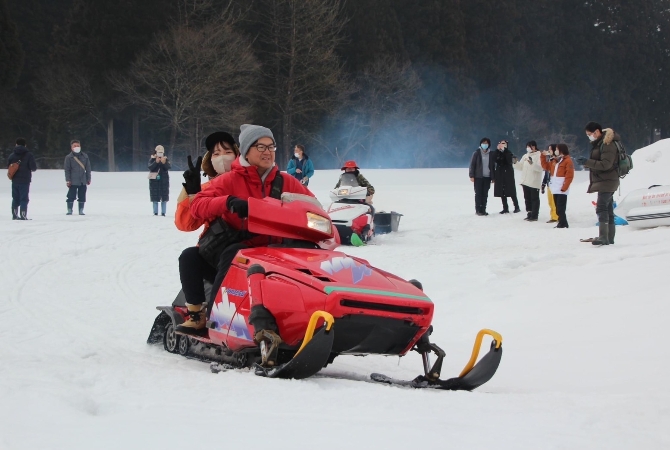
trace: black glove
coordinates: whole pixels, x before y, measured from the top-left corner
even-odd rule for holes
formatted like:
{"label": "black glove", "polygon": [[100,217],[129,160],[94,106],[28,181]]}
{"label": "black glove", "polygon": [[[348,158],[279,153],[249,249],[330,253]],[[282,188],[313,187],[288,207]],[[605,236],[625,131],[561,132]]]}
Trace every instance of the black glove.
{"label": "black glove", "polygon": [[184,172],[183,177],[186,182],[182,184],[187,194],[192,195],[196,194],[201,191],[200,169],[202,162],[202,156],[199,157],[195,166],[193,165],[191,156],[189,155],[187,159],[189,169]]}
{"label": "black glove", "polygon": [[544,194],[545,192],[545,185],[542,185],[541,189],[541,193]]}
{"label": "black glove", "polygon": [[575,162],[580,165],[584,165],[587,160],[587,158],[581,157],[579,158],[575,158]]}
{"label": "black glove", "polygon": [[233,196],[229,196],[227,200],[227,204],[226,205],[229,211],[233,213],[237,214],[240,219],[248,218],[248,201]]}

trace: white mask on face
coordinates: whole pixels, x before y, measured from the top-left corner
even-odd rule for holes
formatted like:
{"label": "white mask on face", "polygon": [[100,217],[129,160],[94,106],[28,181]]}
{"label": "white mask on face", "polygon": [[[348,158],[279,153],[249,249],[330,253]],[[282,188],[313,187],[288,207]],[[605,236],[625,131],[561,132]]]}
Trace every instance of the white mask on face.
{"label": "white mask on face", "polygon": [[75,153],[79,153],[81,150],[81,148],[79,147],[74,147],[73,150]]}
{"label": "white mask on face", "polygon": [[557,149],[554,153],[554,155],[558,157],[559,156],[561,155],[560,151],[558,150]]}
{"label": "white mask on face", "polygon": [[301,159],[301,155],[300,154],[296,152],[295,154],[294,152],[294,156],[299,159]]}
{"label": "white mask on face", "polygon": [[529,153],[533,150],[529,147],[526,148],[527,153]]}
{"label": "white mask on face", "polygon": [[589,142],[590,141],[592,142],[596,140],[596,137],[593,135],[588,135]]}
{"label": "white mask on face", "polygon": [[236,157],[235,155],[226,155],[222,155],[211,158],[211,162],[214,169],[218,174],[222,174],[230,171],[232,164]]}
{"label": "white mask on face", "polygon": [[157,153],[157,158],[161,158],[165,155],[163,153]]}

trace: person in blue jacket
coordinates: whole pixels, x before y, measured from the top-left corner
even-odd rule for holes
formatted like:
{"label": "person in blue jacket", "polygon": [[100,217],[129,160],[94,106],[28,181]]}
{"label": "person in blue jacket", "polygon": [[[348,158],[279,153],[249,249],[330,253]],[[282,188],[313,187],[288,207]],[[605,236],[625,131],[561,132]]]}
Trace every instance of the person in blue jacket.
{"label": "person in blue jacket", "polygon": [[307,186],[311,177],[314,175],[314,168],[313,164],[306,153],[303,145],[295,145],[294,155],[288,163],[287,173],[299,180],[303,185]]}

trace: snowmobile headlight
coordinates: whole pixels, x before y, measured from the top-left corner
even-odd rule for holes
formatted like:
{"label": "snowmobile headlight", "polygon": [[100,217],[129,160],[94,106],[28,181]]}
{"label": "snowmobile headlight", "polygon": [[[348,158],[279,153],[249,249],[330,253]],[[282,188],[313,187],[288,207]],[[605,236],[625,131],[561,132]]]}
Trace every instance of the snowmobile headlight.
{"label": "snowmobile headlight", "polygon": [[338,194],[339,195],[349,195],[349,189],[339,189]]}
{"label": "snowmobile headlight", "polygon": [[328,234],[332,234],[332,225],[330,220],[326,218],[319,215],[313,213],[307,212],[307,222],[308,227]]}

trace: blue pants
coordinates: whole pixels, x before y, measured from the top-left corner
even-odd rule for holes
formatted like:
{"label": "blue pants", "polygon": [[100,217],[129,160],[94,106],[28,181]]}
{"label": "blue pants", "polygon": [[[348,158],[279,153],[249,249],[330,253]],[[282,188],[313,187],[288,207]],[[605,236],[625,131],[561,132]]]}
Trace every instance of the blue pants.
{"label": "blue pants", "polygon": [[12,209],[16,209],[20,207],[22,210],[26,210],[29,202],[29,195],[30,183],[18,183],[12,182]]}
{"label": "blue pants", "polygon": [[[166,201],[162,201],[161,204],[161,213],[163,216],[166,215],[166,209],[167,203]],[[152,202],[153,204],[153,211],[154,215],[157,215],[158,213],[158,203],[160,202]]]}
{"label": "blue pants", "polygon": [[86,202],[86,198],[87,184],[82,184],[77,186],[73,185],[68,190],[66,202],[73,203],[77,198],[80,203]]}

